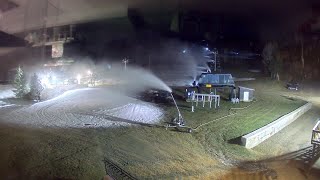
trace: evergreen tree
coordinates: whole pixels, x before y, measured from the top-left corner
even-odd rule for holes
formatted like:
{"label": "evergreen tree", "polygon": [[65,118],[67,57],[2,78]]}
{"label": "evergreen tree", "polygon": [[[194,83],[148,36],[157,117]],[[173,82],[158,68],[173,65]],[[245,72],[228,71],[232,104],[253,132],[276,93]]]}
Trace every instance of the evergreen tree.
{"label": "evergreen tree", "polygon": [[34,100],[38,100],[39,102],[41,94],[41,93],[44,88],[43,87],[40,80],[35,72],[34,74],[31,78],[30,85],[30,92],[31,98]]}
{"label": "evergreen tree", "polygon": [[17,98],[21,98],[25,96],[28,92],[27,87],[27,83],[26,79],[25,74],[21,67],[19,66],[16,71],[16,73],[14,81],[14,86],[15,90],[13,90]]}

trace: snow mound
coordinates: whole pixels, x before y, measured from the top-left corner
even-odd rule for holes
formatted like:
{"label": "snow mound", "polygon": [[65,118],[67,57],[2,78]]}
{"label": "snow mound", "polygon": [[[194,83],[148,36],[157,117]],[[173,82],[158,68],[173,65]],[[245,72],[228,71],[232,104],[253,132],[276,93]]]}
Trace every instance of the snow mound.
{"label": "snow mound", "polygon": [[13,91],[14,90],[13,86],[9,85],[0,85],[0,99],[5,99],[15,97],[15,95]]}
{"label": "snow mound", "polygon": [[103,114],[113,116],[118,118],[125,119],[137,122],[145,123],[149,124],[158,122],[159,120],[163,115],[163,113],[161,109],[150,104],[141,102],[139,103],[129,103],[123,106],[111,109],[101,110],[96,113],[101,114]]}
{"label": "snow mound", "polygon": [[58,127],[63,128],[76,127],[80,128],[87,127],[107,127],[126,126],[131,124],[148,123],[157,123],[162,115],[162,111],[160,108],[148,103],[146,103],[137,99],[129,97],[107,89],[91,88],[87,88],[85,89],[81,89],[68,91],[53,99],[38,103],[31,106],[20,109],[10,113],[6,120],[11,123],[36,127]]}

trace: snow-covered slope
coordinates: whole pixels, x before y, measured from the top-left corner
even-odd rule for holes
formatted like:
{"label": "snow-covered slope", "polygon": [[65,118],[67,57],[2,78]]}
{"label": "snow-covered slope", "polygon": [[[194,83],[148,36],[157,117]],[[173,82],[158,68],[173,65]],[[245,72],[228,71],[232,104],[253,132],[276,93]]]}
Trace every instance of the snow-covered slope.
{"label": "snow-covered slope", "polygon": [[39,127],[47,126],[54,127],[85,127],[89,126],[102,127],[108,127],[118,125],[122,125],[137,124],[137,122],[146,124],[157,123],[162,116],[162,110],[154,105],[115,92],[105,88],[100,89],[96,88],[88,88],[86,89],[81,89],[68,91],[53,99],[35,104],[29,107],[14,111],[7,115],[8,122],[23,125],[29,125]]}

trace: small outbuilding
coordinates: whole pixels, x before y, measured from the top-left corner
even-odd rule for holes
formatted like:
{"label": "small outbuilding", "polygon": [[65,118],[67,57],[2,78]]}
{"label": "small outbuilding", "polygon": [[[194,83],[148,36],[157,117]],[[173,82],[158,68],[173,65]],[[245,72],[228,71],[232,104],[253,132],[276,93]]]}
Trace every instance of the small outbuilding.
{"label": "small outbuilding", "polygon": [[249,102],[253,100],[254,98],[254,92],[255,90],[250,88],[239,86],[238,87],[238,94],[239,100],[245,102]]}

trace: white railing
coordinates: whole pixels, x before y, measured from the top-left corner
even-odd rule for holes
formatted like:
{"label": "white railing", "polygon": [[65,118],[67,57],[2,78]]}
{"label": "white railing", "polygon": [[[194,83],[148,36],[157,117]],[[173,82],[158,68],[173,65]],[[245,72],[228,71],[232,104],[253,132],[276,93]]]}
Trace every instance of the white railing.
{"label": "white railing", "polygon": [[318,119],[318,121],[314,127],[312,131],[311,144],[316,145],[320,145],[320,119]]}
{"label": "white railing", "polygon": [[206,102],[209,102],[210,109],[212,106],[212,101],[214,101],[214,107],[216,108],[220,106],[220,95],[210,94],[203,94],[193,93],[191,101],[196,103],[196,106],[198,106],[198,103],[201,102],[203,103],[203,107],[204,107]]}

